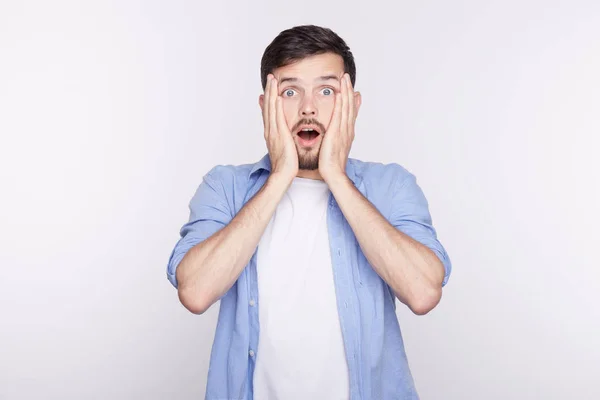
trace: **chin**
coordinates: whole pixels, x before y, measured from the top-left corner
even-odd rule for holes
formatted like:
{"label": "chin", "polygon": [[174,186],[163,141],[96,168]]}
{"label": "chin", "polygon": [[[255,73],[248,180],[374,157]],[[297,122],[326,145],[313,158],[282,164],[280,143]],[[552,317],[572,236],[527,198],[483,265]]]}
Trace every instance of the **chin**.
{"label": "chin", "polygon": [[318,162],[314,164],[304,164],[300,163],[299,166],[299,170],[306,171],[313,171],[318,170]]}
{"label": "chin", "polygon": [[302,152],[303,154],[298,153],[298,157],[299,167],[300,170],[307,170],[309,171],[318,169],[319,151]]}

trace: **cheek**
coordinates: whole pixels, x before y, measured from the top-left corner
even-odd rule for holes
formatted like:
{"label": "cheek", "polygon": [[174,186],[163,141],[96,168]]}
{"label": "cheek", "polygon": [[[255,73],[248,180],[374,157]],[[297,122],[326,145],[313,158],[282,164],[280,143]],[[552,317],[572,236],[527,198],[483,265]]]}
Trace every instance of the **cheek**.
{"label": "cheek", "polygon": [[294,99],[290,98],[283,100],[283,110],[285,118],[289,128],[291,129],[295,123],[298,114],[299,102]]}
{"label": "cheek", "polygon": [[319,107],[319,112],[320,118],[322,122],[329,122],[333,114],[335,106],[335,98],[332,96],[328,96],[320,99],[318,107]]}

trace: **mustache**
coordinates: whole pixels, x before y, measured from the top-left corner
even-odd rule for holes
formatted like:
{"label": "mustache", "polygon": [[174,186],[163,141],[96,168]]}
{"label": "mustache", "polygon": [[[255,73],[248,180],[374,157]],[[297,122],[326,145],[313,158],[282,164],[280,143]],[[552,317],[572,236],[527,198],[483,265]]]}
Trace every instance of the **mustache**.
{"label": "mustache", "polygon": [[293,133],[297,132],[301,125],[313,125],[317,127],[318,127],[320,133],[323,134],[325,133],[326,129],[323,124],[322,124],[318,121],[315,119],[301,119],[301,120],[297,122],[294,126],[292,130]]}

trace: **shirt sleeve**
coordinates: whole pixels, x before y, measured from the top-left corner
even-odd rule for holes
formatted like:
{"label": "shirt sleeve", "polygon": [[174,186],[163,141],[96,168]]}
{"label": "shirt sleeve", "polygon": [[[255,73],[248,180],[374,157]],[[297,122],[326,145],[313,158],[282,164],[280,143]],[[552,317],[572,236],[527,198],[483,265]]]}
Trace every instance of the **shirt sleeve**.
{"label": "shirt sleeve", "polygon": [[208,238],[228,224],[232,218],[232,213],[228,205],[223,184],[219,179],[213,177],[214,169],[203,177],[203,180],[197,189],[189,204],[190,215],[189,220],[180,230],[180,238],[170,256],[167,268],[167,278],[176,289],[178,285],[176,277],[176,269],[183,258],[188,251],[197,244]]}
{"label": "shirt sleeve", "polygon": [[396,185],[393,196],[391,217],[390,220],[391,224],[401,231],[415,240],[426,246],[434,252],[442,262],[445,270],[445,274],[442,285],[445,286],[451,273],[452,267],[451,261],[446,251],[438,239],[435,228],[433,226],[428,204],[423,192],[417,183],[415,176],[406,171],[403,178],[396,180]]}

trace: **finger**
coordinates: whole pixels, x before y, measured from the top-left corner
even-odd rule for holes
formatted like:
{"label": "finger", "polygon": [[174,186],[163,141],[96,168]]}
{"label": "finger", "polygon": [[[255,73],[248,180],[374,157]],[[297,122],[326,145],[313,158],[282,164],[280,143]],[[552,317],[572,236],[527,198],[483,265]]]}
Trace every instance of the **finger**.
{"label": "finger", "polygon": [[340,131],[344,130],[344,133],[347,128],[348,122],[348,91],[347,87],[346,76],[342,77],[341,90],[341,108],[342,106],[341,112]]}
{"label": "finger", "polygon": [[263,120],[265,131],[265,137],[268,133],[269,121],[269,104],[271,79],[271,75],[270,74],[267,76],[267,80],[264,91],[263,105],[262,109],[263,115]]}
{"label": "finger", "polygon": [[339,131],[341,119],[342,109],[342,93],[336,93],[335,100],[334,111],[330,122],[328,130],[327,128],[327,133],[335,131]]}
{"label": "finger", "polygon": [[349,133],[353,131],[353,126],[355,115],[355,111],[354,92],[351,81],[350,76],[346,73],[347,90],[348,98],[347,97],[348,103],[348,131]]}
{"label": "finger", "polygon": [[278,88],[278,84],[277,80],[273,77],[271,82],[270,95],[269,103],[270,105],[269,116],[270,130],[273,131],[277,128],[277,109],[276,105],[278,94],[277,95]]}
{"label": "finger", "polygon": [[283,100],[281,96],[277,96],[276,102],[277,124],[277,128],[279,133],[282,134],[288,134],[289,129],[287,126],[287,121],[286,121],[283,109],[283,104],[282,102]]}

